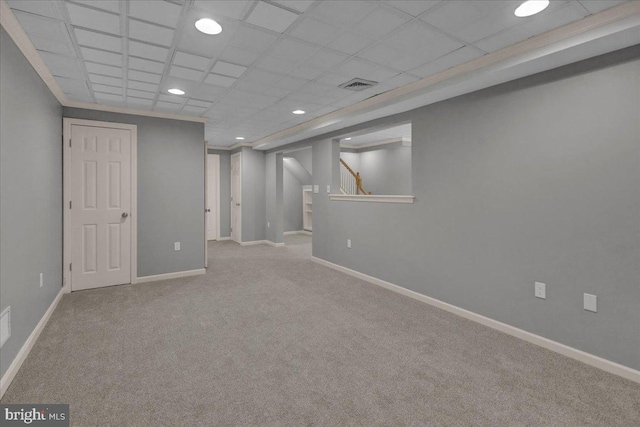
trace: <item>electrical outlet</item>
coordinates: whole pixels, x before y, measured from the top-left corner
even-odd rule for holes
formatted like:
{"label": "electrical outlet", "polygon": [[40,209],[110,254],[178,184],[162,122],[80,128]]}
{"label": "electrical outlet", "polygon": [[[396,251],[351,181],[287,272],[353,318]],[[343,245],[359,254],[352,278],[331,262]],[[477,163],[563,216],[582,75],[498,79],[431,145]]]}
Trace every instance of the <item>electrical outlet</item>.
{"label": "electrical outlet", "polygon": [[267,227],[270,228],[270,222],[267,222]]}
{"label": "electrical outlet", "polygon": [[597,312],[597,296],[595,295],[584,293],[583,299],[584,309],[585,310],[593,312]]}
{"label": "electrical outlet", "polygon": [[319,185],[314,185],[313,188],[313,192],[317,194],[318,192],[319,194]]}
{"label": "electrical outlet", "polygon": [[329,185],[327,185],[327,191],[326,189],[327,193],[330,193],[331,189],[331,186]]}
{"label": "electrical outlet", "polygon": [[44,282],[43,273],[40,273],[39,280],[39,287],[42,288],[44,284]]}
{"label": "electrical outlet", "polygon": [[347,248],[351,249],[352,248],[352,244],[351,239],[347,239]]}
{"label": "electrical outlet", "polygon": [[174,242],[174,251],[179,251],[181,250],[181,246],[180,242]]}
{"label": "electrical outlet", "polygon": [[546,299],[546,284],[538,282],[535,282],[535,296],[538,298],[542,299]]}

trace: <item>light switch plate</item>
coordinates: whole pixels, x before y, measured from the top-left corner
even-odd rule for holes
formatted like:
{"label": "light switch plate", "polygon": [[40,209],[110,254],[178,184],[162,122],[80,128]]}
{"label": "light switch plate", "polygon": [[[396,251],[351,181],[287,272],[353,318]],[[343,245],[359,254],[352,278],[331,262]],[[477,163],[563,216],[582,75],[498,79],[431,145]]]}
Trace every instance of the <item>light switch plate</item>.
{"label": "light switch plate", "polygon": [[351,239],[347,239],[347,248],[351,249],[352,246]]}
{"label": "light switch plate", "polygon": [[535,282],[535,296],[538,298],[542,299],[546,299],[546,284],[539,282]]}
{"label": "light switch plate", "polygon": [[174,242],[174,251],[179,251],[181,250],[181,246],[180,242]]}
{"label": "light switch plate", "polygon": [[330,193],[331,189],[331,186],[329,185],[327,185],[327,193]]}
{"label": "light switch plate", "polygon": [[313,188],[313,192],[317,194],[318,192],[319,194],[319,185],[314,185]]}
{"label": "light switch plate", "polygon": [[597,312],[597,296],[595,295],[584,293],[584,309],[588,311],[595,312]]}

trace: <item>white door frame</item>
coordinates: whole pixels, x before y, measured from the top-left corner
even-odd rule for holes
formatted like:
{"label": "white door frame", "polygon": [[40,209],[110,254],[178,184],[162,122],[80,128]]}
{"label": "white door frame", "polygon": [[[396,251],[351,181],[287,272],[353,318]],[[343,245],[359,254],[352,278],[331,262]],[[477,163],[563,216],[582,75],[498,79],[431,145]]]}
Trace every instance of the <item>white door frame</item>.
{"label": "white door frame", "polygon": [[71,190],[71,127],[74,125],[129,130],[131,135],[131,208],[129,217],[131,222],[131,268],[130,272],[132,284],[137,282],[137,125],[78,119],[63,117],[63,124],[63,290],[66,294],[72,291],[70,264],[72,251],[70,246],[71,240],[71,220],[70,216]]}
{"label": "white door frame", "polygon": [[[216,168],[215,174],[217,175],[216,179],[217,187],[215,206],[212,208],[216,214],[217,221],[218,223],[216,227],[216,240],[220,240],[220,174],[220,154],[210,153],[209,154],[207,150],[206,164],[205,183],[205,208],[208,209],[206,205],[206,200],[208,200],[208,176],[209,178],[208,162],[209,156],[214,156],[216,160]],[[206,238],[206,229],[205,231],[205,240]]]}
{"label": "white door frame", "polygon": [[[242,235],[242,192],[242,168],[243,170],[242,161],[242,152],[238,152],[231,155],[230,164],[230,173],[231,195],[231,199],[233,196],[233,172],[232,168],[234,157],[240,157],[239,166],[240,167],[238,185],[239,185],[240,203],[241,203],[239,211],[238,229],[236,235],[238,238],[237,242],[243,242]],[[236,202],[235,200],[231,200],[231,210],[230,215],[231,223],[231,227],[233,227],[233,213],[234,205]],[[230,232],[230,236],[233,241],[233,232]]]}

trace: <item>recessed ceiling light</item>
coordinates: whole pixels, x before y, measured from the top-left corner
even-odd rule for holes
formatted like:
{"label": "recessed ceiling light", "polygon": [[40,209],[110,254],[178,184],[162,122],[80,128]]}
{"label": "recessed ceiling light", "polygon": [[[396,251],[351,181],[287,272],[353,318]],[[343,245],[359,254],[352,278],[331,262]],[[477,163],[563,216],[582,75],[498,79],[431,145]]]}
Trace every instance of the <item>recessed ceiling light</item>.
{"label": "recessed ceiling light", "polygon": [[549,0],[529,0],[522,3],[514,12],[517,17],[526,17],[534,15],[542,11],[547,8],[549,4]]}
{"label": "recessed ceiling light", "polygon": [[344,139],[347,141],[353,139],[350,137]]}
{"label": "recessed ceiling light", "polygon": [[305,114],[305,111],[303,110],[295,110],[293,111],[292,112],[292,113],[298,115]]}
{"label": "recessed ceiling light", "polygon": [[216,35],[221,33],[222,29],[221,25],[214,20],[208,18],[204,18],[197,21],[196,20],[195,27],[203,33],[211,35]]}
{"label": "recessed ceiling light", "polygon": [[171,88],[173,89],[169,89],[168,92],[175,95],[183,95],[186,93],[182,90],[177,88]]}
{"label": "recessed ceiling light", "polygon": [[243,140],[246,138],[242,137],[239,136],[234,139],[238,140]]}

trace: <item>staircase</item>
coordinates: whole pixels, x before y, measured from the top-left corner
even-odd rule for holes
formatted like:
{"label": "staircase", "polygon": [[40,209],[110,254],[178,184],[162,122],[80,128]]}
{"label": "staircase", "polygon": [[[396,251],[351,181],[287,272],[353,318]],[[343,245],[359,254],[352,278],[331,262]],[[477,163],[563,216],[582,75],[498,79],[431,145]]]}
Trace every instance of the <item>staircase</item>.
{"label": "staircase", "polygon": [[370,195],[371,193],[364,190],[359,172],[354,172],[352,168],[342,159],[340,159],[340,170],[341,182],[340,184],[342,193],[345,194],[366,195]]}

